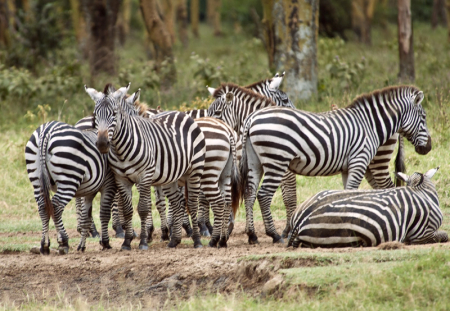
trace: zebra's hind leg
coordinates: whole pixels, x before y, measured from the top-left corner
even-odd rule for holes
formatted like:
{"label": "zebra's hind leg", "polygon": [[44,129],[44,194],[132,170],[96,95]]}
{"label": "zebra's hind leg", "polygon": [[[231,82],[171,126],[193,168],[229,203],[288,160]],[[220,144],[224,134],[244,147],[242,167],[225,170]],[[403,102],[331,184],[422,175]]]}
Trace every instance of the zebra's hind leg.
{"label": "zebra's hind leg", "polygon": [[64,199],[60,197],[59,193],[56,193],[52,199],[52,204],[54,208],[54,221],[57,232],[57,240],[59,245],[58,250],[60,255],[68,254],[69,250],[69,246],[68,241],[69,239],[64,227],[62,219],[62,215],[64,208],[70,200]]}
{"label": "zebra's hind leg", "polygon": [[169,201],[168,225],[170,233],[170,241],[167,246],[171,248],[176,247],[181,241],[181,231],[184,213],[185,213],[184,196],[180,192],[177,185],[177,182],[162,186],[163,192]]}
{"label": "zebra's hind leg", "polygon": [[292,173],[291,171],[287,171],[282,180],[281,185],[283,201],[286,211],[286,224],[285,228],[282,233],[282,238],[287,238],[291,229],[290,226],[290,220],[292,215],[296,208],[297,203],[296,188],[296,174]]}
{"label": "zebra's hind leg", "polygon": [[272,216],[270,208],[273,197],[274,194],[281,182],[283,176],[271,171],[267,170],[265,173],[263,183],[262,181],[261,187],[257,194],[257,198],[260,205],[262,217],[264,222],[266,234],[267,235],[273,238],[273,243],[285,243],[281,236],[277,233]]}
{"label": "zebra's hind leg", "polygon": [[139,249],[144,250],[148,250],[148,243],[152,241],[152,234],[154,230],[151,209],[151,182],[153,174],[148,174],[141,182],[138,186],[139,192],[138,213],[140,217],[141,221],[141,229]]}
{"label": "zebra's hind leg", "polygon": [[118,205],[119,197],[119,193],[117,192],[114,197],[111,207],[112,223],[112,227],[115,232],[116,232],[115,237],[118,238],[123,238],[125,237],[125,233],[123,229],[122,225],[124,221],[123,218],[123,214],[119,209]]}
{"label": "zebra's hind leg", "polygon": [[81,217],[80,219],[82,232],[81,235],[81,239],[77,249],[77,251],[80,251],[84,252],[86,248],[86,239],[89,235],[89,230],[91,226],[92,216],[92,202],[94,198],[94,196],[89,196],[91,197],[85,197],[84,200],[83,206],[81,212]]}
{"label": "zebra's hind leg", "polygon": [[132,204],[132,184],[125,180],[121,179],[116,179],[118,190],[120,194],[119,196],[119,200],[118,204],[122,210],[124,220],[123,225],[125,230],[125,234],[124,241],[121,247],[122,250],[131,250],[131,242],[134,238],[132,224],[133,207]]}
{"label": "zebra's hind leg", "polygon": [[192,238],[194,242],[194,248],[201,248],[202,246],[198,225],[197,215],[198,209],[198,200],[200,189],[200,177],[203,172],[203,166],[201,172],[197,172],[192,174],[188,179],[185,186],[187,190],[187,208],[189,212],[191,218],[192,224]]}
{"label": "zebra's hind leg", "polygon": [[[205,191],[205,195],[210,204],[214,214],[214,226],[213,233],[210,240],[209,245],[211,247],[216,247],[220,239],[221,242],[221,246],[226,248],[226,242],[228,238],[228,231],[226,227],[229,215],[230,214],[225,212],[226,208],[225,201],[222,196],[218,187],[217,183],[213,184],[209,184],[207,185],[209,189],[218,189],[215,191]],[[226,219],[223,217],[226,213]]]}
{"label": "zebra's hind leg", "polygon": [[44,255],[49,255],[50,253],[50,246],[49,231],[49,227],[50,215],[48,215],[46,209],[45,211],[44,198],[39,196],[36,200],[38,204],[38,209],[42,224],[42,237],[41,242],[40,253]]}
{"label": "zebra's hind leg", "polygon": [[[201,236],[210,237],[212,232],[212,227],[209,220],[209,203],[206,199],[204,193],[201,191],[199,195],[199,203],[198,220],[199,228]],[[208,223],[211,228],[211,231],[207,224]]]}
{"label": "zebra's hind leg", "polygon": [[166,205],[165,198],[162,192],[162,190],[160,186],[156,186],[158,187],[154,187],[155,193],[156,207],[160,215],[161,223],[161,241],[168,241],[169,239],[169,234],[168,223],[166,213]]}

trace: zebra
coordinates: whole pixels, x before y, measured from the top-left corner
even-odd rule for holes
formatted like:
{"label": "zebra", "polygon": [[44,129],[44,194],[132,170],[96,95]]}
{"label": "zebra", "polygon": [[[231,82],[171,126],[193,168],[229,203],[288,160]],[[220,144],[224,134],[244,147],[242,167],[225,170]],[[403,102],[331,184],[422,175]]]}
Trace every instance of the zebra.
{"label": "zebra", "polygon": [[[282,177],[288,169],[297,174],[308,176],[328,176],[341,173],[345,190],[358,188],[369,164],[379,147],[385,143],[393,134],[398,132],[408,139],[415,147],[416,152],[423,155],[431,151],[431,140],[426,123],[426,115],[421,105],[424,95],[418,88],[410,86],[394,86],[361,95],[345,108],[326,113],[314,113],[280,107],[269,107],[254,112],[245,122],[243,138],[243,151],[240,163],[240,170],[246,210],[246,231],[249,237],[249,244],[257,243],[257,237],[254,230],[253,217],[253,208],[258,185],[264,173],[264,177],[260,189],[257,195],[265,225],[266,234],[272,237],[275,244],[281,240],[274,226],[270,210],[273,195],[280,184]],[[233,102],[233,92],[225,95]]]}
{"label": "zebra", "polygon": [[[67,254],[69,249],[68,236],[63,225],[62,216],[63,209],[73,197],[85,197],[83,211],[81,219],[82,237],[77,250],[85,251],[85,240],[89,230],[92,210],[92,201],[97,193],[101,191],[100,216],[102,227],[102,236],[101,243],[104,248],[110,248],[107,227],[109,220],[107,213],[111,204],[116,188],[113,174],[107,165],[107,158],[98,151],[96,145],[97,135],[95,131],[81,131],[70,125],[55,120],[41,125],[34,131],[26,145],[25,150],[26,165],[29,179],[34,189],[34,193],[42,223],[42,235],[40,252],[45,255],[50,255],[50,240],[48,231],[49,221],[52,216],[56,227],[60,254]],[[50,190],[57,193],[50,199]]]}
{"label": "zebra", "polygon": [[[85,90],[95,102],[94,115],[94,123],[98,133],[97,147],[101,153],[108,154],[108,162],[115,176],[120,198],[119,204],[123,207],[125,238],[121,248],[125,250],[130,250],[133,237],[131,222],[133,210],[131,199],[131,186],[136,183],[139,187],[139,195],[138,212],[141,219],[140,249],[148,249],[148,242],[151,238],[153,230],[152,224],[147,228],[146,224],[149,218],[151,224],[151,214],[148,209],[151,204],[150,185],[161,185],[164,193],[171,205],[173,212],[172,234],[168,247],[176,247],[181,241],[181,226],[184,198],[178,189],[177,183],[179,179],[185,182],[188,195],[187,204],[193,223],[193,239],[195,248],[202,247],[197,225],[197,201],[204,164],[205,156],[205,148],[204,135],[196,123],[184,113],[178,112],[163,112],[149,119],[143,118],[126,111],[120,100],[116,100],[110,96],[85,86]],[[134,95],[135,101],[139,96],[139,91]],[[126,95],[124,91],[121,98]]]}
{"label": "zebra", "polygon": [[300,243],[305,246],[316,247],[341,247],[374,246],[386,242],[395,241],[408,244],[418,244],[448,242],[448,234],[438,230],[442,223],[443,218],[436,189],[431,179],[440,167],[436,167],[423,174],[415,173],[409,176],[403,173],[397,173],[398,178],[406,182],[406,187],[374,190],[331,190],[323,191],[309,198],[298,207],[291,218],[291,225],[293,229],[288,241],[288,246],[298,247]]}

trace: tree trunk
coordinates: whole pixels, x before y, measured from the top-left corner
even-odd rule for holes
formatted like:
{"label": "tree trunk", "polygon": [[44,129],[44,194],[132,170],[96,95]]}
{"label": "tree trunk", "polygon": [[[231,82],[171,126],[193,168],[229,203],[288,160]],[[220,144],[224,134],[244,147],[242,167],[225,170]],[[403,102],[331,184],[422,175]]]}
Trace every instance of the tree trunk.
{"label": "tree trunk", "polygon": [[175,42],[175,37],[176,39],[175,32],[175,3],[174,5],[175,0],[163,0],[159,3],[161,4],[163,20],[170,35],[171,40],[172,44]]}
{"label": "tree trunk", "polygon": [[208,24],[208,25],[213,26],[214,24],[215,8],[214,10],[215,4],[215,0],[207,0],[206,9],[206,20]]}
{"label": "tree trunk", "polygon": [[414,82],[415,78],[414,62],[413,39],[413,32],[411,16],[411,0],[398,0],[398,33],[399,51],[400,69],[398,77],[401,82]]}
{"label": "tree trunk", "polygon": [[271,63],[273,57],[273,67],[279,72],[287,71],[284,84],[286,93],[293,99],[309,99],[313,94],[317,93],[317,58],[318,22],[319,11],[318,0],[263,0],[264,17],[263,22],[265,31],[266,45],[269,55],[269,63]]}
{"label": "tree trunk", "polygon": [[450,0],[446,0],[446,6],[447,20],[448,36],[448,42],[450,42]]}
{"label": "tree trunk", "polygon": [[0,47],[4,48],[9,47],[10,43],[9,26],[10,14],[9,16],[8,1],[6,0],[0,0]]}
{"label": "tree trunk", "polygon": [[70,0],[71,12],[73,28],[74,28],[76,39],[79,45],[83,46],[87,37],[86,28],[86,23],[84,19],[84,17],[82,13],[79,0]]}
{"label": "tree trunk", "polygon": [[130,31],[130,27],[131,7],[131,0],[123,0],[123,4],[120,12],[118,16],[117,25],[117,29],[119,41],[122,46],[124,46],[126,41],[126,39]]}
{"label": "tree trunk", "polygon": [[195,37],[199,39],[199,0],[191,0],[190,7],[190,14],[192,31]]}
{"label": "tree trunk", "polygon": [[84,0],[84,4],[89,18],[88,23],[90,32],[89,45],[89,58],[91,74],[91,79],[102,72],[112,76],[116,74],[115,65],[116,60],[115,53],[115,47],[114,43],[115,39],[115,26],[119,10],[121,4],[121,0]]}
{"label": "tree trunk", "polygon": [[371,43],[371,24],[375,10],[376,0],[352,0],[352,27],[360,42],[370,45]]}
{"label": "tree trunk", "polygon": [[431,23],[433,29],[435,29],[439,24],[439,23],[443,26],[447,26],[446,6],[446,0],[433,0],[432,14]]}
{"label": "tree trunk", "polygon": [[221,0],[214,0],[214,18],[213,22],[214,30],[214,35],[216,36],[220,36],[222,35],[221,26]]}
{"label": "tree trunk", "polygon": [[178,32],[178,36],[184,47],[187,47],[189,42],[188,34],[187,29],[188,31],[188,22],[187,5],[186,0],[177,0],[176,7],[176,17]]}
{"label": "tree trunk", "polygon": [[140,0],[140,7],[149,37],[150,41],[152,42],[155,49],[155,58],[158,64],[158,71],[162,62],[166,62],[166,70],[164,70],[164,74],[161,79],[161,87],[165,89],[169,88],[176,80],[176,71],[174,63],[174,59],[170,34],[165,25],[158,14],[155,0]]}

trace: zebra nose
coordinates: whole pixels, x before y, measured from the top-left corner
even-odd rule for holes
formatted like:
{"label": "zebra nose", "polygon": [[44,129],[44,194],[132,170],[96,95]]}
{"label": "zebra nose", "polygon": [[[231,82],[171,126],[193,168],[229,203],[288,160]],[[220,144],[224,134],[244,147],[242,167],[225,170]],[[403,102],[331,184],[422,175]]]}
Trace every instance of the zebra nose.
{"label": "zebra nose", "polygon": [[430,135],[428,135],[427,144],[424,146],[416,146],[415,149],[416,152],[421,155],[426,155],[432,148],[431,139]]}
{"label": "zebra nose", "polygon": [[106,139],[100,139],[100,137],[97,141],[96,145],[99,151],[103,154],[108,153],[109,151],[110,146],[110,142]]}

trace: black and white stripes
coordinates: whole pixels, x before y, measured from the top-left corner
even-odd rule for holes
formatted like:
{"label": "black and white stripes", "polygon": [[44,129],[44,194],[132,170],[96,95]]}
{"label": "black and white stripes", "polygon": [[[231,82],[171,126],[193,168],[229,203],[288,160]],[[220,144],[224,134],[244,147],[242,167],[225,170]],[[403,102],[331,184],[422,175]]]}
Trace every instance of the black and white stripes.
{"label": "black and white stripes", "polygon": [[367,191],[357,190],[323,191],[308,199],[298,207],[290,221],[293,229],[287,245],[297,247],[301,244],[303,246],[322,247],[375,246],[385,242],[396,241],[409,244],[418,244],[444,242],[448,241],[447,233],[438,231],[443,219],[436,190],[431,180],[438,168],[429,170],[426,174],[415,173],[409,177],[403,173],[399,173],[399,177],[406,182],[406,187]]}

